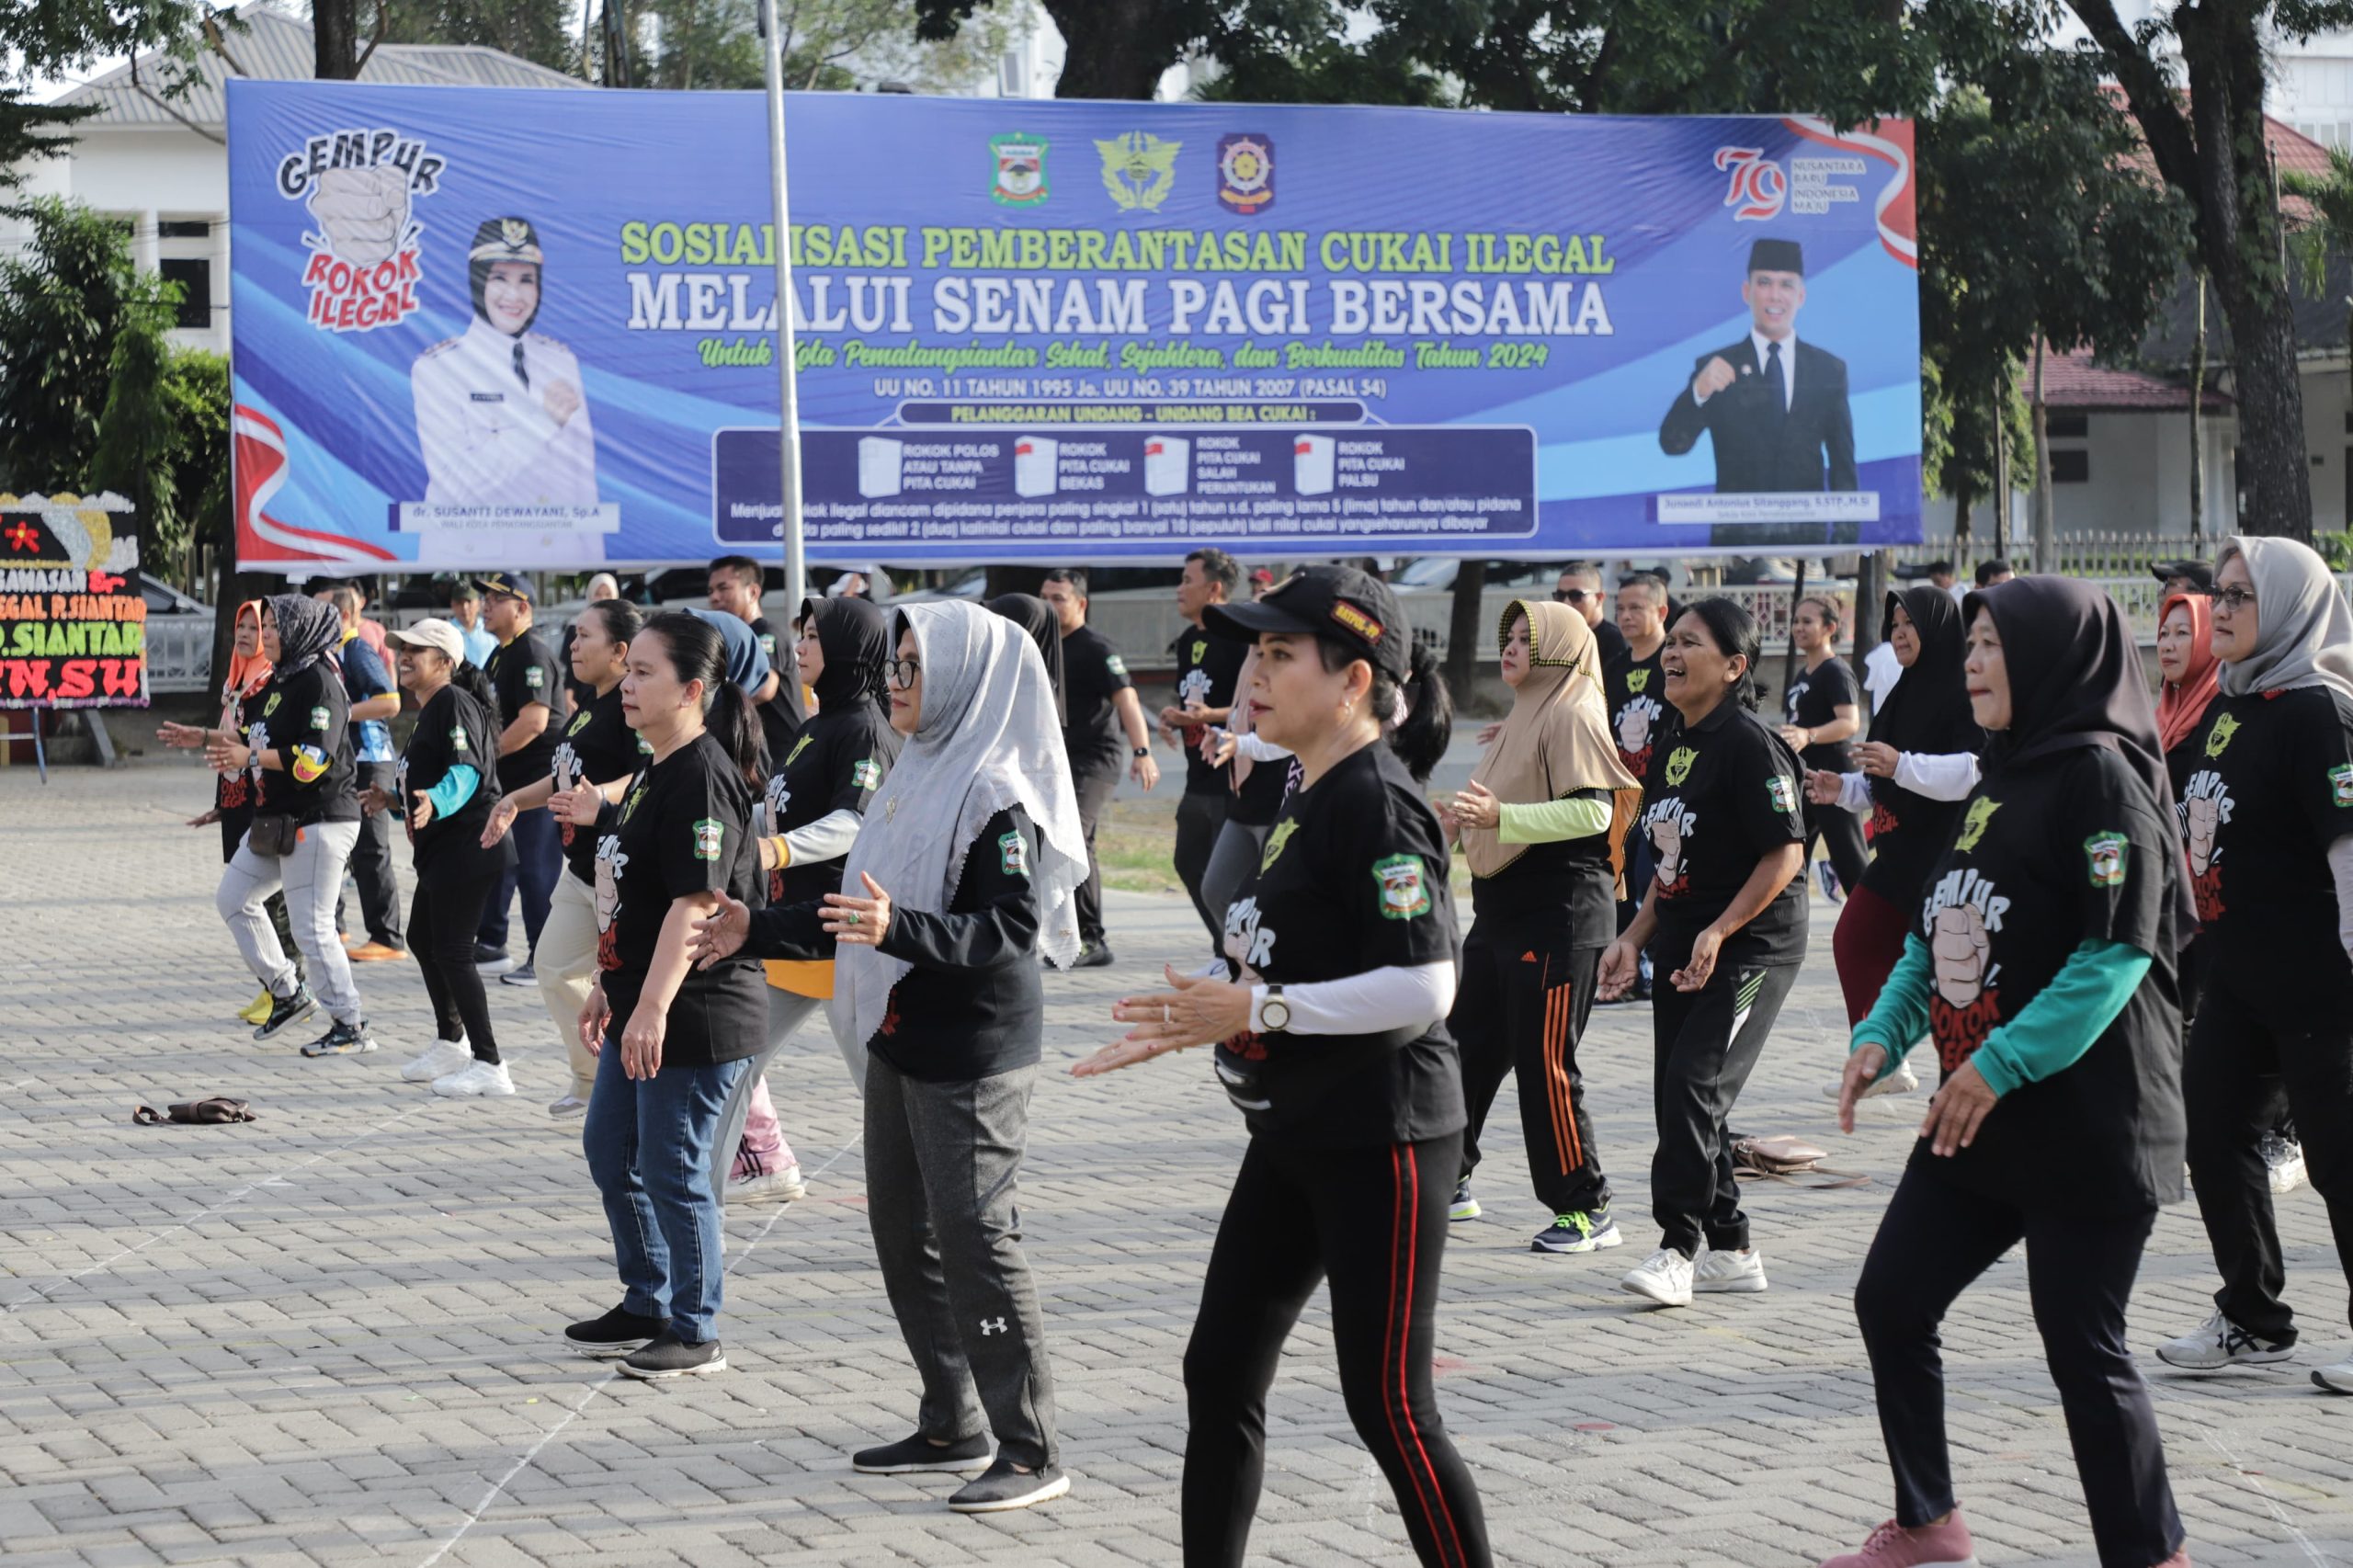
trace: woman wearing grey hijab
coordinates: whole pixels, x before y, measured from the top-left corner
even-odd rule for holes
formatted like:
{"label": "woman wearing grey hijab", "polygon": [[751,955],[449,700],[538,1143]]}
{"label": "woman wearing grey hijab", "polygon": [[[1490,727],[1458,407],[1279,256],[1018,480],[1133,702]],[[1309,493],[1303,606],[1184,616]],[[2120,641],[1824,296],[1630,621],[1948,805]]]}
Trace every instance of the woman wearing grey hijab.
{"label": "woman wearing grey hijab", "polygon": [[[2219,561],[2211,624],[2220,680],[2177,806],[2200,922],[2200,1004],[2185,1054],[2188,1165],[2222,1284],[2207,1322],[2156,1351],[2171,1366],[2200,1370],[2290,1359],[2299,1332],[2283,1297],[2284,1266],[2260,1142],[2287,1108],[2302,1137],[2311,1180],[2327,1205],[2340,1261],[2353,1266],[2353,615],[2326,564],[2309,548],[2286,539],[2232,537]],[[2353,1357],[2313,1372],[2322,1389],[2353,1394]]]}
{"label": "woman wearing grey hijab", "polygon": [[[223,872],[215,904],[252,971],[272,995],[271,1011],[254,1031],[256,1040],[270,1040],[325,1003],[334,1023],[326,1034],[301,1048],[307,1057],[375,1051],[344,948],[335,927],[334,908],[361,824],[347,695],[333,655],[341,642],[341,618],[333,605],[298,595],[278,595],[266,601],[260,624],[263,651],[274,665],[270,682],[246,710],[256,714],[243,739],[227,731],[207,747],[208,761],[217,770],[246,769],[257,800],[252,824]],[[282,887],[294,939],[319,987],[315,998],[278,943],[264,906]]]}
{"label": "woman wearing grey hijab", "polygon": [[699,931],[704,962],[744,949],[764,959],[835,961],[830,1016],[836,1040],[868,1051],[864,1104],[869,1215],[884,1283],[924,1388],[915,1435],[854,1455],[862,1473],[986,1471],[949,1498],[951,1510],[979,1513],[1023,1507],[1063,1494],[1051,1381],[1035,1287],[1018,1241],[1017,1187],[1043,1025],[1039,956],[1068,969],[1079,953],[1074,892],[1086,875],[1086,847],[1047,673],[1036,647],[1015,623],[967,602],[910,604],[894,616],[896,656],[888,663],[892,725],[907,743],[866,812],[837,892],[819,902],[749,911],[730,900]]}

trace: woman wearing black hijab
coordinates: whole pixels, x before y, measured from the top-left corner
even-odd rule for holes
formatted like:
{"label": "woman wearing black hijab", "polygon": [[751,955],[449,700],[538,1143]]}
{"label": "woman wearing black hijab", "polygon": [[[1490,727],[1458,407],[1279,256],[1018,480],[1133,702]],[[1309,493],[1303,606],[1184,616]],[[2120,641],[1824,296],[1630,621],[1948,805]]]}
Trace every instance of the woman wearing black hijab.
{"label": "woman wearing black hijab", "polygon": [[1061,627],[1052,608],[1041,599],[1030,595],[1015,593],[998,596],[986,601],[985,608],[1019,625],[1037,648],[1045,665],[1058,722],[1067,723],[1067,708],[1064,685],[1064,669]]}
{"label": "woman wearing black hijab", "polygon": [[[858,835],[868,804],[898,756],[904,739],[891,727],[885,668],[892,648],[888,613],[864,597],[842,597],[805,599],[795,623],[797,671],[811,681],[820,705],[782,756],[774,759],[757,829],[768,904],[780,906],[821,901],[841,888],[843,859]],[[769,1062],[812,1012],[833,996],[834,962],[767,960],[768,1040],[731,1096],[714,1147],[714,1191],[724,1176],[726,1200],[797,1199],[804,1190],[797,1162],[784,1137],[763,1076]],[[838,1041],[854,1080],[863,1089],[867,1055],[859,1043]]]}
{"label": "woman wearing black hijab", "polygon": [[[1834,933],[1834,955],[1851,1027],[1868,1013],[1903,952],[1904,935],[1929,867],[1950,837],[1961,802],[1976,784],[1984,733],[1972,713],[1963,675],[1964,634],[1960,608],[1947,592],[1928,585],[1887,596],[1888,638],[1904,673],[1870,722],[1869,739],[1851,748],[1861,771],[1841,775],[1819,771],[1808,773],[1808,796],[1816,806],[1836,804],[1870,814],[1873,858],[1858,888],[1853,888]],[[1919,1081],[1900,1057],[1897,1067],[1871,1087],[1873,1094],[1911,1092]]]}
{"label": "woman wearing black hijab", "polygon": [[2127,1301],[2160,1205],[2181,1199],[2185,1139],[2176,951],[2188,912],[2183,856],[2151,699],[2134,641],[2118,608],[2093,585],[2057,577],[2023,577],[1967,597],[1967,685],[1976,720],[1989,733],[1982,778],[1908,918],[1904,951],[1870,1014],[1854,1028],[1838,1113],[1850,1132],[1859,1092],[1924,1031],[1933,1034],[1945,1075],[1858,1281],[1856,1305],[1896,1486],[1896,1516],[1830,1568],[1974,1561],[1955,1502],[1945,1436],[1938,1325],[1958,1294],[2023,1239],[2031,1306],[2065,1415],[2102,1568],[2165,1568],[2188,1562],[2151,1403],[2124,1335]]}

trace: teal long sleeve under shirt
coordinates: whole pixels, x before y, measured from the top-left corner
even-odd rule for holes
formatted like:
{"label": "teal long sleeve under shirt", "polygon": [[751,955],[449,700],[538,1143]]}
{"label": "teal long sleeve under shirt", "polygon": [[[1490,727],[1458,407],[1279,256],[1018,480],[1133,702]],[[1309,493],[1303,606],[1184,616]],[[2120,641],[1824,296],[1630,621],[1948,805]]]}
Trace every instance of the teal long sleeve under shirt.
{"label": "teal long sleeve under shirt", "polygon": [[446,819],[453,815],[471,801],[480,787],[481,776],[472,765],[459,764],[449,767],[439,782],[426,791],[438,818]]}
{"label": "teal long sleeve under shirt", "polygon": [[[2129,944],[2089,938],[2076,948],[2056,976],[2030,999],[2016,1017],[1992,1031],[1970,1060],[1997,1096],[2056,1074],[2079,1060],[2124,1008],[2153,964],[2152,957]],[[1888,1058],[1878,1075],[1882,1077],[1899,1066],[1904,1051],[1928,1030],[1933,963],[1926,941],[1913,934],[1870,1012],[1851,1032],[1850,1051],[1865,1040],[1887,1047]]]}

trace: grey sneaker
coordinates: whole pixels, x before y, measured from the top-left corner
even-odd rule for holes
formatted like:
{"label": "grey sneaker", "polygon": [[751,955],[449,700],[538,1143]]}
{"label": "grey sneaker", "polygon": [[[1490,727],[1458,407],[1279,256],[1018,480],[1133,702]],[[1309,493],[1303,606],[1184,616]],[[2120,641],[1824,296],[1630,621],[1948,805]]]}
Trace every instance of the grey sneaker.
{"label": "grey sneaker", "polygon": [[899,1441],[854,1452],[852,1468],[862,1474],[897,1474],[944,1471],[969,1473],[986,1469],[995,1458],[992,1438],[984,1433],[947,1444],[936,1444],[919,1433]]}
{"label": "grey sneaker", "polygon": [[1022,1471],[1001,1455],[986,1472],[952,1494],[948,1505],[951,1511],[971,1514],[1020,1509],[1062,1496],[1071,1489],[1068,1476],[1056,1466],[1049,1464],[1031,1471]]}
{"label": "grey sneaker", "polygon": [[624,1375],[642,1381],[655,1381],[723,1371],[728,1368],[721,1343],[717,1338],[698,1344],[687,1344],[666,1329],[651,1341],[622,1359],[618,1369]]}
{"label": "grey sneaker", "polygon": [[1557,1254],[1580,1254],[1621,1245],[1623,1237],[1607,1209],[1588,1212],[1573,1212],[1557,1215],[1552,1225],[1535,1234],[1530,1245],[1530,1251]]}

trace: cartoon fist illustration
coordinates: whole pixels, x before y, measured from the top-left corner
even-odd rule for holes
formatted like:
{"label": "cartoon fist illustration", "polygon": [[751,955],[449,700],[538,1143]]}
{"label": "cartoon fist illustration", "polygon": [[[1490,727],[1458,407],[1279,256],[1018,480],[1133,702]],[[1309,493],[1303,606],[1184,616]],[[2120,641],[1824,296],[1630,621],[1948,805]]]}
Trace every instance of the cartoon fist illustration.
{"label": "cartoon fist illustration", "polygon": [[1684,870],[1682,853],[1685,838],[1685,826],[1681,821],[1672,817],[1663,817],[1651,824],[1651,837],[1658,857],[1656,871],[1657,881],[1662,887],[1673,887],[1680,881]]}
{"label": "cartoon fist illustration", "polygon": [[307,207],[338,259],[356,266],[373,266],[397,255],[409,221],[409,176],[398,167],[325,169],[318,176]]}
{"label": "cartoon fist illustration", "polygon": [[1967,1007],[1981,995],[1991,946],[1983,917],[1975,905],[1962,904],[1941,909],[1935,915],[1931,945],[1936,992],[1956,1009]]}
{"label": "cartoon fist illustration", "polygon": [[1618,723],[1620,750],[1629,754],[1640,754],[1650,744],[1652,722],[1645,703],[1631,703],[1620,713]]}
{"label": "cartoon fist illustration", "polygon": [[2188,858],[2194,875],[2204,876],[2212,861],[2215,840],[2222,814],[2221,801],[2213,796],[2193,796],[2185,802],[2186,835]]}

